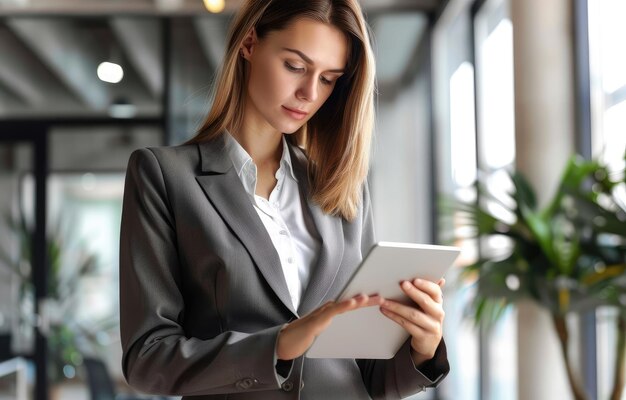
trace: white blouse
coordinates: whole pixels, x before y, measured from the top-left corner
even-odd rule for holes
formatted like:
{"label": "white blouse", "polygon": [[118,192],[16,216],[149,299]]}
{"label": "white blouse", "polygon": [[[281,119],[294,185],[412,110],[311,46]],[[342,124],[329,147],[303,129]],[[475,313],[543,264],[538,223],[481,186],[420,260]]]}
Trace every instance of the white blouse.
{"label": "white blouse", "polygon": [[309,281],[312,270],[316,264],[321,245],[318,234],[314,227],[306,224],[302,208],[306,201],[302,201],[297,180],[292,168],[291,158],[285,137],[282,138],[283,150],[279,168],[275,175],[277,183],[271,192],[268,200],[255,194],[257,178],[257,168],[249,154],[245,150],[230,133],[225,132],[224,137],[226,148],[238,175],[253,205],[265,227],[280,258],[281,265],[294,308],[297,310],[303,293]]}

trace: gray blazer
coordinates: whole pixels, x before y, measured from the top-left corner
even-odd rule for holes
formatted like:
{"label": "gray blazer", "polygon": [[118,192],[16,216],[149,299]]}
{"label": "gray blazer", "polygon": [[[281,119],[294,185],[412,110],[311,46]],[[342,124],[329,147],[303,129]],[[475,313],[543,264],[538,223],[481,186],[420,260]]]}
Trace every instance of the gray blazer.
{"label": "gray blazer", "polygon": [[434,359],[421,372],[415,369],[410,358],[409,340],[391,360],[316,359],[298,358],[286,367],[286,380],[276,373],[275,346],[278,332],[282,325],[336,297],[374,240],[370,202],[366,185],[362,205],[354,222],[325,214],[309,200],[306,173],[306,157],[299,147],[289,145],[295,173],[299,181],[303,206],[321,236],[322,246],[318,264],[312,273],[298,310],[293,308],[278,256],[269,236],[253,207],[220,140],[208,143],[138,149],[130,157],[126,176],[121,227],[120,258],[120,297],[122,364],[124,376],[131,386],[147,393],[181,395],[188,399],[385,399],[402,398],[438,384],[449,370],[444,343],[440,344]]}

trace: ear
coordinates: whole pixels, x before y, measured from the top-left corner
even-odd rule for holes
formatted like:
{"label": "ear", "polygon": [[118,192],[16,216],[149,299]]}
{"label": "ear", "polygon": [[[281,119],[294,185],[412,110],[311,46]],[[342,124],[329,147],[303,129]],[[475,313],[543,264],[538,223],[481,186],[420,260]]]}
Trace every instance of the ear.
{"label": "ear", "polygon": [[254,50],[254,46],[258,43],[258,41],[255,28],[253,26],[250,30],[242,42],[240,50],[242,57],[248,60],[252,54]]}

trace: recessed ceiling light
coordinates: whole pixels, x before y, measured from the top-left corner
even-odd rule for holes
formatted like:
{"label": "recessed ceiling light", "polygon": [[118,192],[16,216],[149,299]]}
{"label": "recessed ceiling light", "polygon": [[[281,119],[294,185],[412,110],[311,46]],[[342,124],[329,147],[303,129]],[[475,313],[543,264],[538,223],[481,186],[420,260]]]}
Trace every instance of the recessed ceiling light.
{"label": "recessed ceiling light", "polygon": [[133,104],[123,98],[115,99],[109,107],[109,115],[113,118],[117,118],[121,119],[132,118],[136,116],[137,112],[137,107]]}
{"label": "recessed ceiling light", "polygon": [[110,83],[119,83],[122,79],[124,74],[121,66],[117,64],[109,62],[102,62],[97,69],[97,74],[100,80]]}
{"label": "recessed ceiling light", "polygon": [[219,13],[223,11],[225,7],[225,0],[203,0],[205,6],[208,11],[212,13]]}

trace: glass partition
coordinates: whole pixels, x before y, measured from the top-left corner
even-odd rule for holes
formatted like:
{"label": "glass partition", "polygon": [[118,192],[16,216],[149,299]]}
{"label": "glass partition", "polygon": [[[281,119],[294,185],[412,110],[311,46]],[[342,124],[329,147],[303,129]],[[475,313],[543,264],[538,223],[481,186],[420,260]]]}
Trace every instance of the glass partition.
{"label": "glass partition", "polygon": [[[34,230],[34,197],[31,192],[34,187],[34,145],[30,142],[0,142],[0,398],[32,398],[34,387],[34,366],[32,360],[35,344],[35,295],[33,282],[32,237]],[[23,188],[30,188],[30,194],[24,194]]]}
{"label": "glass partition", "polygon": [[[131,152],[137,148],[162,145],[163,134],[159,127],[138,125],[118,126],[82,126],[54,126],[49,133],[50,173],[48,177],[48,237],[55,250],[50,256],[49,291],[47,302],[50,312],[50,330],[48,341],[50,363],[49,372],[51,395],[61,399],[88,399],[96,393],[103,395],[130,392],[121,372],[121,347],[119,335],[119,297],[118,292],[119,270],[119,239],[123,193],[126,167]],[[110,385],[94,386],[92,379],[108,381]]]}

